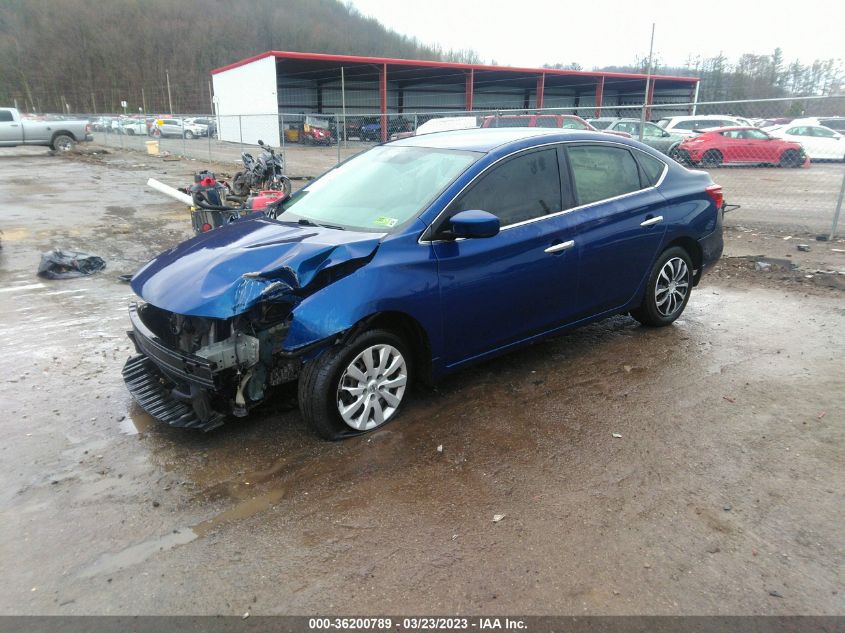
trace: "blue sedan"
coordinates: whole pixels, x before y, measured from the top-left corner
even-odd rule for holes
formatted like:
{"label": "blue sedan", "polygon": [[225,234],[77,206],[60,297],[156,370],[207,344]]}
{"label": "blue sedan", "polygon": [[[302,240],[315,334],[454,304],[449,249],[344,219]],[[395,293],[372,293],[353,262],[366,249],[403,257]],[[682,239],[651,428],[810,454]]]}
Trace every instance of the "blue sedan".
{"label": "blue sedan", "polygon": [[281,384],[297,381],[301,412],[320,435],[331,440],[377,429],[396,417],[415,382],[432,382],[459,368],[587,322],[626,312],[646,326],[667,326],[680,316],[701,276],[722,254],[722,191],[705,172],[689,170],[637,141],[595,132],[502,128],[448,132],[418,136],[378,146],[342,163],[286,200],[271,217],[257,215],[197,236],[156,257],[133,276],[132,287],[144,302],[130,306],[131,337],[139,354],[128,360],[123,372],[129,390],[148,413],[173,426],[211,430],[233,416],[245,416]]}

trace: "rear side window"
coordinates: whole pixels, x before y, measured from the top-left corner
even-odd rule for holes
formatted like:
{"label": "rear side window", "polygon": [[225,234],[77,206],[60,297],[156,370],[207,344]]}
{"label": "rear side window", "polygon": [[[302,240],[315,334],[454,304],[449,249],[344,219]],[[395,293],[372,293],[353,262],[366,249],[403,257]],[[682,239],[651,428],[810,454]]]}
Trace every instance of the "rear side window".
{"label": "rear side window", "polygon": [[656,158],[643,152],[638,152],[637,157],[642,168],[650,185],[655,185],[661,177],[666,166],[663,162]]}
{"label": "rear side window", "polygon": [[816,137],[823,137],[830,138],[834,137],[836,133],[833,130],[822,127],[812,127],[811,130],[812,135]]}
{"label": "rear side window", "polygon": [[14,120],[12,114],[13,113],[9,110],[0,110],[0,122],[10,122]]}
{"label": "rear side window", "polygon": [[530,117],[499,117],[492,120],[490,127],[529,127],[531,121]]}
{"label": "rear side window", "polygon": [[609,146],[576,146],[567,149],[568,156],[572,171],[577,204],[582,205],[611,198],[639,190],[641,186],[637,164],[630,152],[626,149]]}
{"label": "rear side window", "polygon": [[556,149],[546,149],[521,155],[509,160],[495,167],[478,181],[453,204],[450,215],[462,210],[483,210],[498,216],[503,227],[508,225],[539,217],[562,210],[560,180]]}

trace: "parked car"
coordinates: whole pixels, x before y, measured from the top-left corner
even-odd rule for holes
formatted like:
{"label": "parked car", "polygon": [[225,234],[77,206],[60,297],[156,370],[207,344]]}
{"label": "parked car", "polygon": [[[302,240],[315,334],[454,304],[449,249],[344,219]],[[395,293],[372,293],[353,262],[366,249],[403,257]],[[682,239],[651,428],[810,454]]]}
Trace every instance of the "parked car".
{"label": "parked car", "polygon": [[22,145],[47,146],[56,151],[63,152],[72,150],[78,142],[93,141],[92,126],[87,120],[34,120],[24,116],[15,108],[0,107],[0,147],[12,147]]}
{"label": "parked car", "polygon": [[148,125],[146,119],[133,117],[120,120],[119,128],[119,132],[128,135],[137,135],[146,136],[148,133]]}
{"label": "parked car", "polygon": [[804,117],[797,119],[793,119],[790,123],[797,124],[819,126],[823,126],[832,129],[838,133],[845,134],[845,117],[835,117]]}
{"label": "parked car", "polygon": [[656,122],[657,126],[671,133],[687,137],[696,135],[702,130],[716,128],[735,126],[749,126],[749,124],[741,121],[734,117],[723,115],[700,115],[696,116],[679,116],[662,118]]}
{"label": "parked car", "polygon": [[[538,115],[494,115],[483,117],[480,123],[480,127],[487,128],[528,127],[573,129],[592,131],[599,131],[582,118],[576,115],[544,114]],[[608,132],[612,134],[624,137],[631,137],[627,132]]]}
{"label": "parked car", "polygon": [[681,161],[706,167],[715,167],[726,164],[761,164],[778,165],[784,167],[800,167],[805,163],[806,156],[800,144],[775,138],[764,131],[753,127],[726,127],[708,131],[697,136],[686,138],[677,149]]}
{"label": "parked car", "polygon": [[594,320],[627,312],[648,326],[667,326],[682,314],[695,284],[722,253],[722,191],[706,172],[688,170],[654,150],[632,140],[583,131],[514,128],[465,130],[418,136],[377,146],[338,165],[282,203],[275,217],[248,217],[187,241],[159,255],[135,273],[130,285],[145,303],[130,307],[131,334],[138,354],[127,361],[123,373],[129,391],[151,415],[173,426],[209,429],[221,425],[229,414],[247,415],[279,385],[296,381],[301,414],[324,438],[336,439],[378,429],[396,417],[415,382],[432,382],[459,368]]}
{"label": "parked car", "polygon": [[213,138],[217,138],[217,122],[215,118],[203,117],[194,117],[196,118],[186,119],[187,123],[196,125],[205,128],[205,132],[202,136],[210,136]]}
{"label": "parked car", "polygon": [[[686,137],[665,130],[650,122],[645,122],[643,129],[643,135],[642,142],[674,159],[678,160],[677,148]],[[602,125],[601,130],[607,132],[623,132],[634,138],[639,139],[641,120],[632,118],[604,118],[602,119],[592,119],[587,121],[596,127],[596,122]]]}
{"label": "parked car", "polygon": [[816,125],[808,125],[797,122],[791,124],[767,129],[766,132],[772,136],[789,141],[800,143],[805,153],[813,160],[845,160],[845,136],[828,127]]}
{"label": "parked car", "polygon": [[192,139],[196,137],[207,135],[207,126],[191,122],[187,119],[169,118],[165,118],[156,120],[154,125],[150,129],[150,135],[157,137],[181,137],[187,139]]}

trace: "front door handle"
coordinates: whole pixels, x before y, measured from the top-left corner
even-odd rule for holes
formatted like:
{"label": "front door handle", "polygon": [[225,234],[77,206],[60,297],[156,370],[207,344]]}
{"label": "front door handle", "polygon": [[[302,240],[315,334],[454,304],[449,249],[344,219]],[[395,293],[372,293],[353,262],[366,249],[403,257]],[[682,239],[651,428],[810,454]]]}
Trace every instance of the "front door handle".
{"label": "front door handle", "polygon": [[656,216],[641,222],[640,227],[649,227],[657,224],[663,221],[663,216]]}
{"label": "front door handle", "polygon": [[568,250],[575,246],[575,240],[570,240],[565,242],[559,243],[546,248],[544,252],[551,254]]}

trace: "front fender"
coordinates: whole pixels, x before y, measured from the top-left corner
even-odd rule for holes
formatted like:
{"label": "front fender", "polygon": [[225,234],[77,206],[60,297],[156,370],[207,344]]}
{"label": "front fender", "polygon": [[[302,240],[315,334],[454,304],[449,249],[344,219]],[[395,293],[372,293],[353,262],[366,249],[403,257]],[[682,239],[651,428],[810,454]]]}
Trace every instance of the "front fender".
{"label": "front fender", "polygon": [[437,264],[430,245],[417,243],[417,237],[423,228],[421,223],[420,231],[389,238],[385,240],[371,261],[363,267],[304,298],[293,310],[291,325],[283,345],[284,352],[293,353],[341,334],[369,316],[383,312],[399,312],[414,318],[425,331],[434,357],[438,357],[442,344],[442,319]]}

